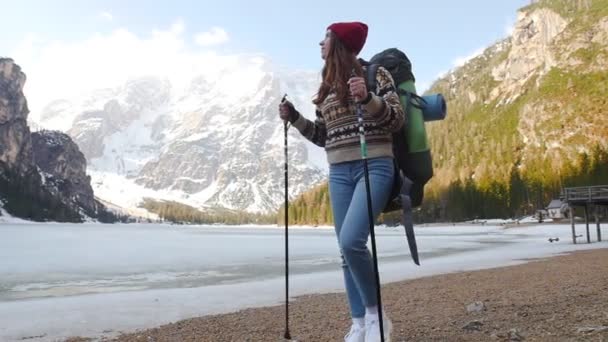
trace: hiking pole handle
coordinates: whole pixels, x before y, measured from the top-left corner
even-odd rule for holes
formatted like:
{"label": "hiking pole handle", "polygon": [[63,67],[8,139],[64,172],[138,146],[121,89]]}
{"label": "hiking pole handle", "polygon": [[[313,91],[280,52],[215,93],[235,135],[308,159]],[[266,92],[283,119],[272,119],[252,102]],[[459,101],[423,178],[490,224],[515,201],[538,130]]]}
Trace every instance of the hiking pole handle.
{"label": "hiking pole handle", "polygon": [[[359,137],[360,139],[361,157],[363,160],[367,160],[367,146],[365,136],[363,116],[363,111],[360,103],[356,102],[356,111],[358,123]],[[355,69],[352,69],[350,77],[352,78],[357,76]]]}

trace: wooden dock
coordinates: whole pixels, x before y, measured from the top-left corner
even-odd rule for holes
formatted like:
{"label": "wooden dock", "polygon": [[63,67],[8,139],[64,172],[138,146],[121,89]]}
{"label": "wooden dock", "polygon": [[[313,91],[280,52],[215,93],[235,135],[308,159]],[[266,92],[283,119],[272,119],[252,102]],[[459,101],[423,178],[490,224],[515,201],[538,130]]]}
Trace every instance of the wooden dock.
{"label": "wooden dock", "polygon": [[561,196],[562,201],[567,203],[572,227],[572,234],[573,244],[577,243],[576,239],[577,237],[575,229],[574,211],[574,207],[583,207],[585,216],[587,243],[591,243],[591,240],[589,226],[589,211],[590,207],[593,207],[597,233],[597,237],[598,241],[601,241],[601,233],[599,215],[599,208],[602,206],[608,206],[608,185],[602,185],[598,186],[574,187],[563,189]]}

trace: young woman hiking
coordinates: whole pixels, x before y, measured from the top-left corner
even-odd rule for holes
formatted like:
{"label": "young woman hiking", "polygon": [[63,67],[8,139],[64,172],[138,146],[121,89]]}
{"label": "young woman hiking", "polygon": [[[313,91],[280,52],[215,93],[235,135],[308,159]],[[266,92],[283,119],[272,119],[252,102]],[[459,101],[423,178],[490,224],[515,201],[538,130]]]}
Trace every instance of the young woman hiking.
{"label": "young woman hiking", "polygon": [[[357,107],[361,107],[367,150],[367,159],[373,218],[377,219],[389,198],[394,178],[394,169],[391,133],[402,127],[405,117],[392,77],[386,69],[379,67],[376,76],[378,89],[367,89],[364,69],[356,58],[363,47],[367,36],[368,26],[360,22],[342,22],[329,25],[324,38],[320,43],[321,55],[325,62],[322,72],[322,81],[313,102],[316,106],[316,119],[311,121],[302,116],[289,101],[283,101],[279,106],[280,118],[288,121],[306,138],[317,145],[325,148],[329,165],[329,185],[330,199],[334,217],[335,230],[343,262],[345,285],[353,323],[344,340],[350,342],[364,342],[381,341],[376,283],[372,258],[366,245],[370,234],[370,227],[362,151],[360,143]],[[389,340],[392,327],[389,319],[383,314],[384,340]]]}

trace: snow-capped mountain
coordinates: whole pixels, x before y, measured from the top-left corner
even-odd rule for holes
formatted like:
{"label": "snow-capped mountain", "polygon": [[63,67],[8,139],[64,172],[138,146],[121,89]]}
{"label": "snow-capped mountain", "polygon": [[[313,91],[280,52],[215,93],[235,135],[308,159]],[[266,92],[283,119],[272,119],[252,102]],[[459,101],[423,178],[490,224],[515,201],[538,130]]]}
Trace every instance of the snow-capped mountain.
{"label": "snow-capped mountain", "polygon": [[[137,77],[115,87],[91,91],[77,98],[58,99],[46,105],[38,117],[39,123],[43,128],[64,130],[72,137],[86,156],[95,194],[103,200],[126,207],[135,207],[145,197],[178,201],[198,207],[217,207],[257,212],[275,210],[282,204],[284,177],[283,123],[278,119],[278,104],[284,93],[304,115],[311,117],[314,113],[311,101],[318,85],[318,72],[291,72],[275,69],[268,60],[261,57],[241,56],[232,58],[204,70],[194,70],[187,77],[171,75],[150,75]],[[289,171],[290,195],[295,196],[325,178],[323,150],[305,141],[295,129],[289,129]]]}

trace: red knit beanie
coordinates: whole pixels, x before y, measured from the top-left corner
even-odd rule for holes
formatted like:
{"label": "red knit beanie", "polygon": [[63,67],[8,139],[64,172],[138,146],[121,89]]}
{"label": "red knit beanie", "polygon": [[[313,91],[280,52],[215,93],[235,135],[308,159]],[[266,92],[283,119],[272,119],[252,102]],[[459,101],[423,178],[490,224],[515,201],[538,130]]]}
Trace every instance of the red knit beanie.
{"label": "red knit beanie", "polygon": [[356,54],[358,54],[362,49],[365,43],[367,36],[368,31],[368,27],[365,23],[359,22],[342,22],[330,24],[327,29],[331,30],[340,40],[344,45]]}

